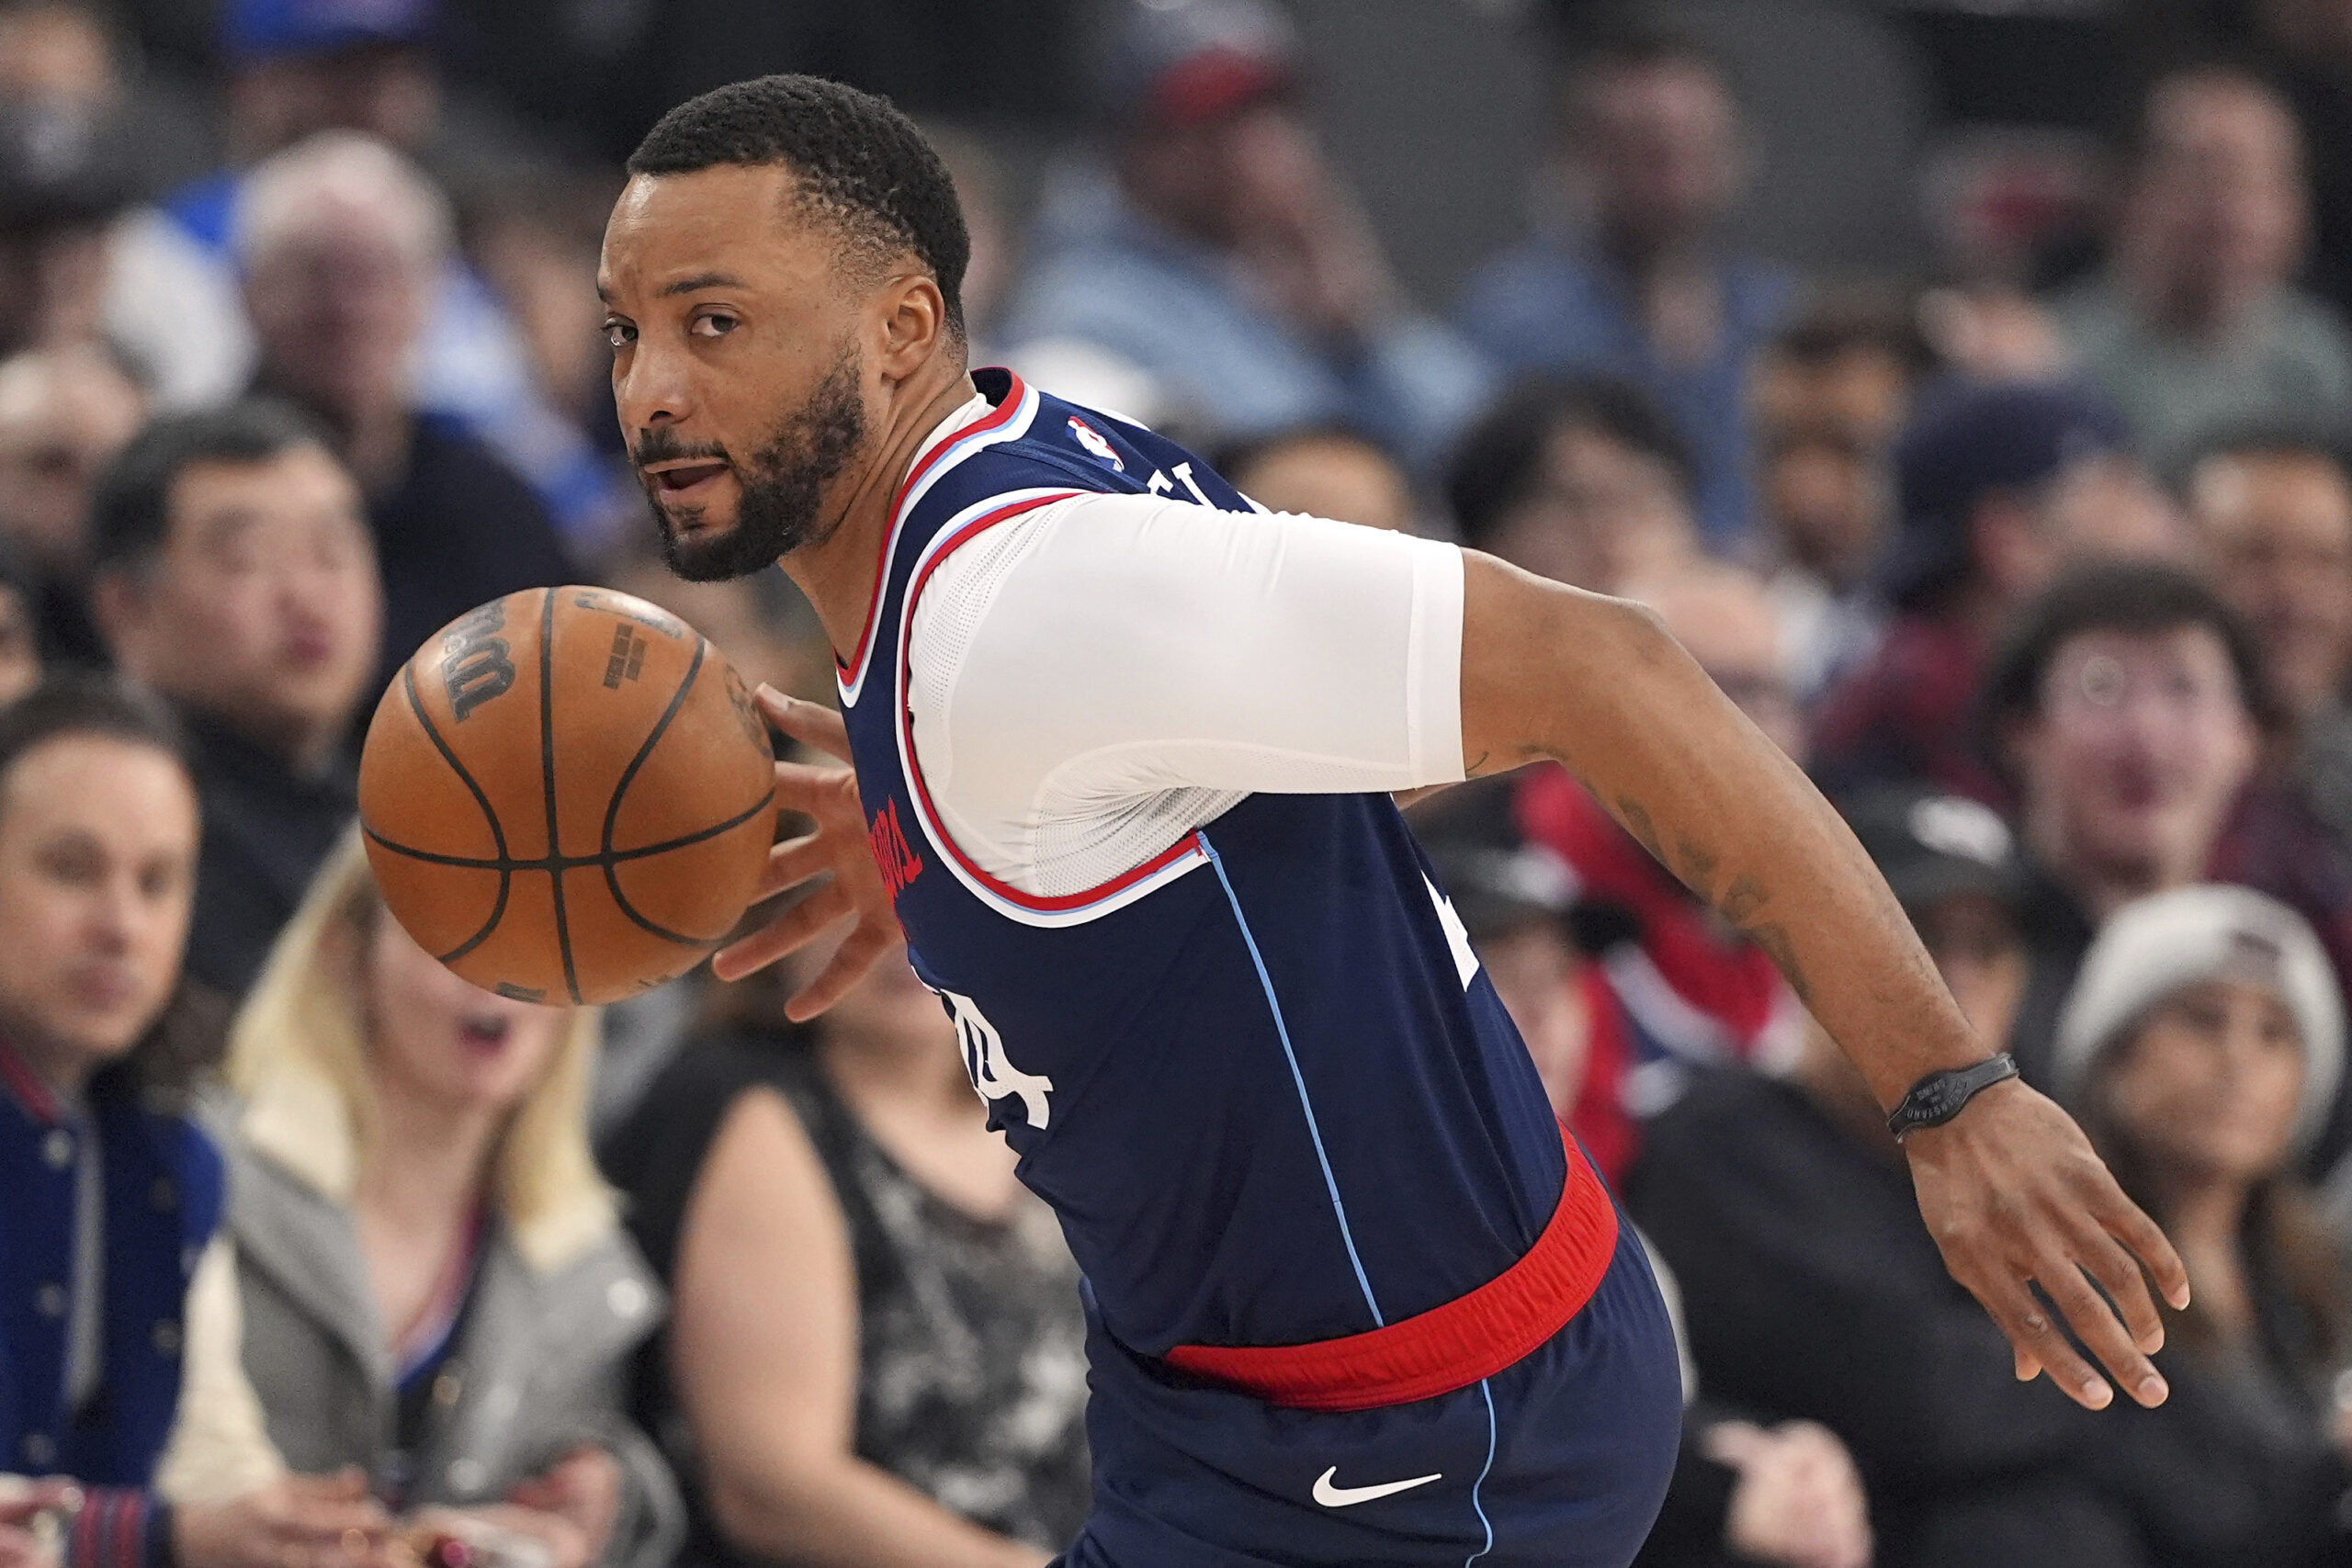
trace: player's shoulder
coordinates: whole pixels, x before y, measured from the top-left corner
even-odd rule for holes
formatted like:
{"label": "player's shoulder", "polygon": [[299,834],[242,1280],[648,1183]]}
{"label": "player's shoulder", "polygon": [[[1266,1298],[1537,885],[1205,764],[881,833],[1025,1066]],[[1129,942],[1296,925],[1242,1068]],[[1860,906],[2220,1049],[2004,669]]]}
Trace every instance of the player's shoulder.
{"label": "player's shoulder", "polygon": [[973,380],[1000,410],[1016,410],[1006,423],[1007,439],[989,445],[972,459],[970,479],[978,485],[1003,491],[1053,484],[1083,491],[1158,496],[1227,510],[1256,510],[1205,461],[1175,441],[1123,413],[1069,401],[1001,368],[974,371]]}

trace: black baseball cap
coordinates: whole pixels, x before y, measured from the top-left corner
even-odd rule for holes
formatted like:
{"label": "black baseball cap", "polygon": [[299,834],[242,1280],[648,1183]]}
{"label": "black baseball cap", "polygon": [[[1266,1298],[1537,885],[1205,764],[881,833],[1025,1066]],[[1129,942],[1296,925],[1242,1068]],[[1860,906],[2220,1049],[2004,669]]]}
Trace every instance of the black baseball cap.
{"label": "black baseball cap", "polygon": [[1475,943],[1504,935],[1535,921],[1565,921],[1577,904],[1581,884],[1573,870],[1557,854],[1526,840],[1516,820],[1516,779],[1503,777],[1469,783],[1449,790],[1412,815],[1414,829],[1470,940]]}
{"label": "black baseball cap", "polygon": [[1996,491],[2030,490],[2050,481],[2079,461],[2130,449],[2131,433],[2119,411],[2102,395],[2075,382],[2006,382],[1948,387],[1929,396],[1898,442],[1894,457],[1898,491],[1898,527],[1877,568],[1880,587],[1890,601],[1905,607],[1964,577],[1972,561],[1971,518],[1980,500]]}
{"label": "black baseball cap", "polygon": [[1988,895],[2016,911],[2024,898],[2023,874],[2012,831],[1999,815],[1974,799],[1918,786],[1887,786],[1860,794],[1844,804],[1845,818],[1905,908],[1915,911],[1949,898],[1973,894]]}

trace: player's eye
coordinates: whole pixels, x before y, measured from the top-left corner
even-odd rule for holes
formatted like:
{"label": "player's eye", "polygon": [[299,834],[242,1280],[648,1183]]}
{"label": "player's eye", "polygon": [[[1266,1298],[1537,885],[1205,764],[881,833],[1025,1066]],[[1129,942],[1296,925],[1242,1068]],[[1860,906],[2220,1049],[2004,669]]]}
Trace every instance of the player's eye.
{"label": "player's eye", "polygon": [[711,312],[695,317],[690,326],[690,332],[696,335],[714,338],[724,335],[738,324],[737,318],[722,313]]}
{"label": "player's eye", "polygon": [[608,345],[616,351],[633,343],[637,335],[637,330],[633,324],[617,318],[608,318],[602,323],[602,330]]}

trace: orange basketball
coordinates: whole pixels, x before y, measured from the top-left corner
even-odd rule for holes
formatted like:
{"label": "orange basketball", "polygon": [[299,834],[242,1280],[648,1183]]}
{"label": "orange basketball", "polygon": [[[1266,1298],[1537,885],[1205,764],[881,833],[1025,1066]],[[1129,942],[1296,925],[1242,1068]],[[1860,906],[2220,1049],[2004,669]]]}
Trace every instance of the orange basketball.
{"label": "orange basketball", "polygon": [[600,588],[567,587],[521,592],[471,610],[424,643],[387,690],[369,726],[359,774],[360,817],[370,863],[390,912],[420,944],[472,984],[523,1000],[604,1004],[637,994],[690,969],[719,943],[751,903],[775,834],[774,761],[767,731],[741,679],[714,647],[684,622],[644,601]]}

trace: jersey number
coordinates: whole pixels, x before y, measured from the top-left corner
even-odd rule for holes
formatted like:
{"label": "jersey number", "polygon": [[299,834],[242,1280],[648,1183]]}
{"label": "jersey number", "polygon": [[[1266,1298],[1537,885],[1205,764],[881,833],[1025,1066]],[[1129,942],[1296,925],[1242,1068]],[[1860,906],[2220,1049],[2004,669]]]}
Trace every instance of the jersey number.
{"label": "jersey number", "polygon": [[1022,1073],[1009,1060],[1001,1035],[970,998],[944,989],[938,993],[946,1003],[954,1019],[967,1071],[976,1090],[986,1103],[1016,1095],[1021,1100],[1028,1126],[1043,1131],[1048,1124],[1050,1111],[1048,1097],[1054,1086],[1049,1077]]}

